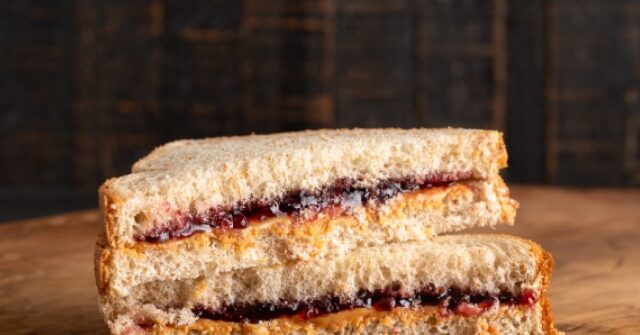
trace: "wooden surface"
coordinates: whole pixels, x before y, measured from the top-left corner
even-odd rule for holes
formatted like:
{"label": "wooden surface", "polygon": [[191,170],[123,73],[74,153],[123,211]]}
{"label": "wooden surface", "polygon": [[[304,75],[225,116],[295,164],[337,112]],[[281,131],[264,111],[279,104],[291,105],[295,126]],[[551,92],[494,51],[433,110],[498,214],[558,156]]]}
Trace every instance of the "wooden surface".
{"label": "wooden surface", "polygon": [[[571,190],[531,187],[512,187],[513,194],[521,203],[516,227],[495,229],[497,231],[532,238],[554,254],[556,265],[551,285],[550,298],[558,328],[571,334],[640,334],[640,190]],[[95,211],[90,211],[0,225],[0,334],[103,334],[107,332],[98,310],[92,263],[94,239],[99,227],[98,216]]]}

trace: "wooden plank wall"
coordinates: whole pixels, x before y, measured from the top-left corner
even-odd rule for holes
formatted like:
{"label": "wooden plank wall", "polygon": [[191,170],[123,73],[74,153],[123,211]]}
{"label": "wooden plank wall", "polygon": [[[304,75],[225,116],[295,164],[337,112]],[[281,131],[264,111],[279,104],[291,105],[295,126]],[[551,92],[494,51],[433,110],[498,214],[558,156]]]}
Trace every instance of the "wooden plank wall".
{"label": "wooden plank wall", "polygon": [[511,155],[507,178],[514,182],[578,185],[628,186],[640,184],[640,0],[567,0],[523,1],[507,0],[326,0],[322,1],[298,0],[153,0],[129,1],[65,0],[55,1],[17,0],[0,3],[0,203],[0,218],[30,214],[3,214],[20,212],[24,202],[55,209],[94,205],[96,186],[105,178],[126,172],[133,161],[155,146],[175,138],[270,132],[322,127],[425,126],[458,126],[500,129],[505,132]]}

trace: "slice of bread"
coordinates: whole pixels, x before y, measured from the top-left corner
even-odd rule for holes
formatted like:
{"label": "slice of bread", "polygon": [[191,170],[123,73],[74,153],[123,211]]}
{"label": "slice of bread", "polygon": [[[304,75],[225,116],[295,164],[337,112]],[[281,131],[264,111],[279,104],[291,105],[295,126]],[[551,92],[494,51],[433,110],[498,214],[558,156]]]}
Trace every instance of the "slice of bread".
{"label": "slice of bread", "polygon": [[287,263],[300,260],[307,260],[332,254],[341,254],[360,248],[392,243],[429,240],[433,235],[474,227],[513,223],[517,204],[509,198],[507,188],[499,176],[488,180],[459,183],[450,186],[399,195],[380,208],[358,208],[353,213],[340,217],[322,217],[314,221],[292,222],[288,217],[274,218],[238,231],[225,231],[205,233],[181,240],[156,244],[139,244],[132,248],[113,248],[104,246],[100,248],[99,283],[100,290],[112,294],[127,295],[132,287],[151,281],[194,279],[213,271],[228,271],[238,269]]}
{"label": "slice of bread", "polygon": [[333,297],[344,298],[353,297],[362,290],[371,291],[390,287],[403,292],[415,292],[427,286],[439,289],[458,288],[466,291],[493,294],[511,293],[515,295],[531,292],[539,305],[544,298],[551,272],[552,258],[541,247],[530,241],[503,235],[453,235],[436,237],[431,240],[418,243],[399,243],[376,247],[356,249],[348,253],[330,255],[305,262],[297,262],[267,267],[259,267],[227,272],[209,272],[199,278],[176,281],[153,281],[130,288],[126,295],[101,294],[101,301],[105,315],[113,329],[120,324],[135,322],[162,326],[167,325],[191,327],[199,319],[191,312],[195,305],[215,309],[235,304],[309,301],[319,297]]}
{"label": "slice of bread", "polygon": [[289,133],[177,141],[162,146],[135,164],[131,174],[106,181],[100,189],[101,206],[104,216],[107,243],[114,248],[135,245],[135,235],[181,213],[200,213],[213,208],[231,206],[246,201],[265,201],[275,199],[295,190],[315,190],[330,184],[341,178],[350,178],[364,185],[372,185],[381,180],[429,175],[454,177],[460,175],[475,179],[486,179],[497,174],[499,169],[506,166],[507,156],[501,133],[494,131],[459,129],[356,129],[352,130],[324,130]]}
{"label": "slice of bread", "polygon": [[123,317],[112,323],[113,334],[120,335],[235,335],[249,334],[262,335],[266,334],[279,335],[377,335],[381,334],[408,335],[420,334],[427,335],[552,335],[558,334],[554,326],[549,305],[544,296],[541,302],[532,307],[501,307],[478,316],[442,316],[437,307],[425,307],[413,309],[403,308],[395,308],[387,312],[381,312],[369,309],[356,309],[328,315],[304,321],[294,318],[281,318],[257,324],[238,323],[200,319],[189,325],[181,326],[164,325],[145,328],[138,326],[132,319]]}

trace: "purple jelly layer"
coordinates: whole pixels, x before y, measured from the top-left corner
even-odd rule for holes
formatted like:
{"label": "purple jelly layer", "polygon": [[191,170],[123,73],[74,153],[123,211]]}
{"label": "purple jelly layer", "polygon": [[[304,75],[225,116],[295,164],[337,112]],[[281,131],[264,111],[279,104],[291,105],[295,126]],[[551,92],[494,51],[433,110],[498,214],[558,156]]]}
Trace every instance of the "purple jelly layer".
{"label": "purple jelly layer", "polygon": [[491,308],[496,304],[532,306],[537,302],[533,291],[524,291],[518,295],[507,292],[496,294],[474,292],[453,288],[438,291],[430,284],[422,290],[409,294],[399,291],[390,289],[370,291],[360,291],[353,299],[342,299],[335,297],[324,297],[307,301],[279,301],[275,303],[259,303],[226,305],[214,311],[203,306],[194,307],[193,311],[196,317],[219,321],[256,323],[260,321],[272,320],[277,318],[297,316],[306,319],[357,308],[372,308],[379,311],[388,311],[396,307],[439,306],[441,315],[459,314],[465,316],[472,316],[477,315]]}
{"label": "purple jelly layer", "polygon": [[446,187],[454,183],[470,179],[473,175],[467,171],[459,173],[437,173],[419,177],[411,177],[391,179],[381,181],[374,186],[366,187],[359,186],[358,180],[344,178],[338,180],[332,184],[317,190],[301,190],[290,192],[284,197],[270,201],[252,201],[244,202],[228,208],[212,208],[205,213],[195,214],[177,214],[175,219],[143,234],[135,236],[135,241],[157,243],[187,237],[214,229],[244,229],[252,222],[258,222],[272,217],[289,216],[295,219],[309,219],[322,212],[329,212],[333,215],[339,215],[361,206],[372,203],[379,204],[383,203],[399,194],[438,187]]}

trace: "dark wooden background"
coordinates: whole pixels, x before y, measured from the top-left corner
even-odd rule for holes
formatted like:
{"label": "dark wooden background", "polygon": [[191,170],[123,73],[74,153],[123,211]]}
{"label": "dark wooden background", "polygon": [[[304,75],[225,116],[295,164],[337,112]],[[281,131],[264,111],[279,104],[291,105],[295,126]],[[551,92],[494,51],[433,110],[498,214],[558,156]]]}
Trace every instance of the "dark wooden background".
{"label": "dark wooden background", "polygon": [[512,182],[591,186],[636,186],[640,184],[640,0],[448,0],[336,0],[318,1],[244,0],[171,0],[109,1],[87,0],[35,1],[0,1],[0,221],[96,205],[95,189],[105,178],[126,172],[136,159],[163,142],[177,138],[328,127],[417,126],[458,126],[501,129],[505,132],[511,159],[507,177]]}

